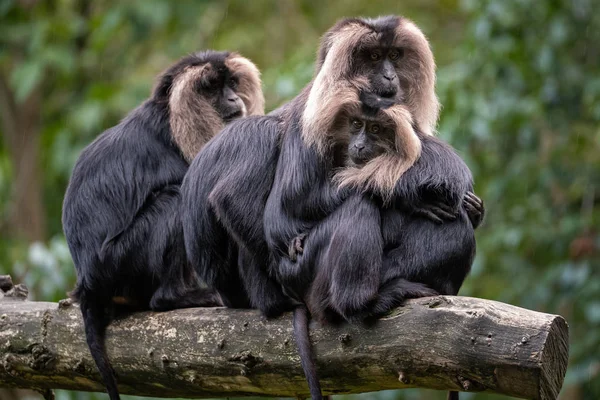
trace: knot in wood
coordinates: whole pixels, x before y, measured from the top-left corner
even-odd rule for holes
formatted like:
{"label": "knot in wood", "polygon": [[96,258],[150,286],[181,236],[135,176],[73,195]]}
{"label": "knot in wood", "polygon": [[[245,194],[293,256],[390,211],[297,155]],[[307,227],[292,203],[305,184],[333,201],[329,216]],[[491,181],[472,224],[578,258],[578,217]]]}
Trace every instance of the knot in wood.
{"label": "knot in wood", "polygon": [[343,344],[348,344],[351,340],[351,335],[347,333],[346,333],[339,335],[338,340]]}
{"label": "knot in wood", "polygon": [[16,372],[16,369],[14,368],[14,364],[17,360],[17,359],[14,355],[9,353],[5,356],[0,364],[4,369],[5,371],[11,375],[14,375],[14,372]]}
{"label": "knot in wood", "polygon": [[84,362],[82,358],[80,358],[76,364],[72,367],[73,371],[82,374],[86,372]]}
{"label": "knot in wood", "polygon": [[26,300],[28,295],[28,288],[23,284],[18,284],[9,290],[3,293],[6,298],[10,298],[14,300]]}
{"label": "knot in wood", "polygon": [[70,299],[63,299],[58,302],[58,308],[61,309],[65,309],[70,307],[73,305],[73,301]]}
{"label": "knot in wood", "polygon": [[463,380],[462,385],[464,391],[469,391],[471,387],[471,383],[468,379],[464,379],[466,380]]}
{"label": "knot in wood", "polygon": [[484,385],[480,382],[474,381],[474,380],[458,375],[457,379],[463,391],[482,391],[486,389],[485,385]]}
{"label": "knot in wood", "polygon": [[403,371],[399,371],[398,381],[404,384],[409,384],[410,382],[410,381]]}
{"label": "knot in wood", "polygon": [[233,356],[228,359],[230,361],[243,363],[245,367],[249,368],[253,368],[256,365],[262,362],[261,358],[253,355],[250,351],[244,351],[240,353]]}
{"label": "knot in wood", "polygon": [[31,351],[32,359],[30,360],[29,365],[32,369],[36,370],[47,369],[51,368],[53,364],[56,360],[55,356],[44,346],[39,344],[32,346]]}

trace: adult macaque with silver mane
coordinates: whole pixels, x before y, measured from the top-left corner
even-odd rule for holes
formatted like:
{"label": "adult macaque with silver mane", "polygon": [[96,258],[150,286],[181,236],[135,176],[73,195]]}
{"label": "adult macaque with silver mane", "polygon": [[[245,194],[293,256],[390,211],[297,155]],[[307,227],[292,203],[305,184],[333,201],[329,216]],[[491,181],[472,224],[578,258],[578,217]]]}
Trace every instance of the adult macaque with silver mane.
{"label": "adult macaque with silver mane", "polygon": [[[424,35],[411,21],[398,17],[384,17],[376,19],[350,19],[339,22],[324,38],[319,63],[320,68],[312,84],[299,96],[305,98],[305,107],[296,107],[290,111],[297,119],[297,124],[288,124],[282,143],[274,183],[267,202],[264,223],[267,239],[274,263],[273,268],[279,281],[293,298],[302,301],[300,293],[305,291],[312,279],[313,270],[297,268],[290,256],[290,243],[295,242],[297,237],[305,234],[340,205],[347,190],[340,191],[332,181],[333,174],[346,178],[347,183],[358,178],[387,189],[387,197],[398,180],[420,155],[417,137],[399,138],[411,141],[401,148],[404,157],[384,155],[358,171],[347,167],[340,171],[347,148],[348,132],[336,128],[337,119],[346,103],[357,103],[359,94],[400,104],[409,118],[405,123],[426,135],[433,135],[440,107],[435,92],[435,66],[432,52]],[[416,196],[405,200],[412,213],[426,216],[438,222],[456,219],[457,205],[444,203],[443,198]],[[475,220],[480,210],[473,210]]]}
{"label": "adult macaque with silver mane", "polygon": [[[420,131],[425,137],[433,134],[438,116],[439,105],[434,91],[435,67],[433,56],[425,36],[412,22],[397,16],[374,19],[351,19],[340,22],[325,36],[319,64],[320,69],[312,83],[297,99],[301,106],[287,108],[293,122],[286,124],[273,185],[265,207],[264,226],[272,262],[272,271],[288,295],[301,304],[307,304],[306,294],[320,268],[313,262],[294,262],[294,248],[298,248],[298,237],[308,234],[307,242],[311,241],[311,231],[330,216],[342,213],[346,208],[338,209],[345,201],[355,201],[355,193],[364,191],[380,197],[381,201],[365,209],[350,211],[344,229],[357,249],[373,249],[337,254],[340,268],[331,270],[341,275],[333,278],[333,307],[325,307],[326,311],[332,310],[345,319],[368,311],[382,290],[381,299],[402,299],[436,293],[423,284],[396,280],[385,286],[380,285],[379,271],[371,272],[366,266],[382,264],[382,254],[373,252],[384,249],[379,220],[379,209],[399,198],[406,213],[426,216],[439,223],[441,219],[454,221],[462,208],[461,204],[467,191],[450,191],[454,197],[421,195],[418,185],[409,186],[411,190],[395,189],[400,179],[420,157],[421,143],[414,131]],[[348,148],[349,132],[343,123],[346,108],[358,104],[359,93],[378,101],[399,103],[403,108],[391,110],[396,131],[393,151],[385,152],[359,168],[344,165]],[[457,174],[456,187],[470,187],[470,175]],[[331,248],[338,247],[335,236],[332,240]],[[358,227],[364,219],[358,216],[363,212],[366,225]],[[368,232],[359,237],[353,232]],[[447,161],[443,158],[438,161],[441,166]]]}
{"label": "adult macaque with silver mane", "polygon": [[[282,292],[280,284],[288,282],[286,274],[280,267],[281,257],[287,257],[290,240],[313,226],[334,210],[344,200],[330,183],[333,170],[343,165],[345,146],[327,147],[330,139],[326,130],[335,114],[336,104],[345,102],[345,97],[364,91],[406,103],[414,114],[414,122],[426,133],[432,133],[437,119],[439,106],[433,88],[435,78],[433,60],[426,39],[413,23],[400,17],[390,16],[374,19],[348,19],[340,21],[324,35],[318,54],[315,77],[295,99],[264,117],[247,118],[230,124],[201,151],[191,165],[182,186],[185,240],[189,259],[203,279],[218,291],[225,304],[231,307],[256,307],[268,316],[275,316],[286,310],[296,309],[295,325],[300,354],[313,398],[322,398],[313,362],[311,368],[305,309]],[[445,210],[434,204],[423,203],[420,210],[436,218],[449,218]],[[271,254],[264,228],[268,230]],[[273,187],[276,168],[278,177]],[[269,197],[269,210],[264,212]]]}
{"label": "adult macaque with silver mane", "polygon": [[77,272],[77,284],[71,296],[80,303],[88,345],[112,400],[119,399],[115,374],[109,362],[104,345],[105,330],[117,308],[164,310],[186,307],[220,305],[220,298],[211,290],[201,288],[196,280],[196,274],[187,262],[180,216],[180,185],[191,161],[198,151],[229,122],[242,116],[263,114],[264,103],[259,72],[252,62],[236,53],[205,51],[185,57],[161,74],[151,97],[116,126],[104,132],[82,152],[74,168],[63,204],[63,227]]}

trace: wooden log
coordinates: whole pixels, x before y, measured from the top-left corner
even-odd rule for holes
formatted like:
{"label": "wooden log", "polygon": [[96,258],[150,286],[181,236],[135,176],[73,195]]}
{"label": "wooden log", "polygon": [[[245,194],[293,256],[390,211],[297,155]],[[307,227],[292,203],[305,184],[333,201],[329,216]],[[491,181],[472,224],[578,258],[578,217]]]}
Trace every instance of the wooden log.
{"label": "wooden log", "polygon": [[[562,317],[532,311],[493,301],[463,297],[440,296],[411,300],[371,328],[346,325],[331,328],[311,324],[311,339],[315,346],[319,372],[325,392],[331,394],[354,393],[414,387],[444,390],[486,391],[530,399],[556,399],[562,385],[568,358],[568,326]],[[142,312],[114,321],[108,329],[108,353],[119,379],[121,393],[145,396],[199,398],[253,395],[268,396],[309,396],[293,338],[291,315],[266,321],[257,311],[213,308],[178,310],[164,313]],[[4,296],[0,301],[0,387],[28,388],[42,391],[53,388],[87,391],[103,391],[103,386],[85,342],[79,308],[68,301],[59,303],[29,302],[18,297]]]}

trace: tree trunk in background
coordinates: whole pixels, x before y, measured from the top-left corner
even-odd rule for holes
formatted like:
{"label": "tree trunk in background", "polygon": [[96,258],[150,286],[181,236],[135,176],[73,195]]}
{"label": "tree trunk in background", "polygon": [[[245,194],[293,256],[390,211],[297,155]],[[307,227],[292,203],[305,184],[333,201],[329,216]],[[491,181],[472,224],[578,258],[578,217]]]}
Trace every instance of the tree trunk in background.
{"label": "tree trunk in background", "polygon": [[14,177],[6,222],[8,226],[8,231],[15,237],[29,241],[44,240],[46,231],[45,216],[43,204],[43,191],[39,165],[39,139],[41,127],[40,103],[41,95],[39,87],[34,88],[28,96],[21,104],[17,104],[13,92],[4,76],[0,74],[0,114],[2,118],[2,132],[12,164]]}

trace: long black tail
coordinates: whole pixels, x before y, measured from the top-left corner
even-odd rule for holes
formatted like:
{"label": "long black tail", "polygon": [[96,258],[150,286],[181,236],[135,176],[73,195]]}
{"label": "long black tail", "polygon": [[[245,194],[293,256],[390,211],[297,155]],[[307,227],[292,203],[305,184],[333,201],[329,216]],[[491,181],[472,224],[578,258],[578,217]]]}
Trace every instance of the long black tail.
{"label": "long black tail", "polygon": [[79,296],[80,307],[82,314],[85,328],[86,338],[88,346],[106,387],[110,400],[121,400],[118,392],[116,376],[107,356],[105,345],[105,334],[107,326],[110,322],[110,318],[107,314],[104,306],[88,299],[86,295]]}
{"label": "long black tail", "polygon": [[301,361],[301,364],[308,384],[311,396],[313,400],[323,400],[320,383],[317,374],[316,367],[316,363],[314,359],[309,336],[309,328],[308,311],[305,306],[299,306],[294,309],[293,322],[294,333]]}

